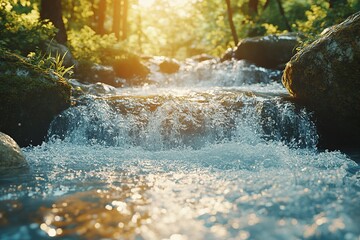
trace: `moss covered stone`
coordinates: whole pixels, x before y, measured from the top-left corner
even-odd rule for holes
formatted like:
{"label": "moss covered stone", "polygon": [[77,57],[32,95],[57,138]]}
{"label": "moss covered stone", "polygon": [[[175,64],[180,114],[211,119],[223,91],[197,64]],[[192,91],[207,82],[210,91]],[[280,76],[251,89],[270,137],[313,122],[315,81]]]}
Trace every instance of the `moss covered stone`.
{"label": "moss covered stone", "polygon": [[359,146],[360,140],[360,12],[351,16],[342,23],[331,28],[320,38],[296,54],[287,65],[283,75],[283,84],[294,98],[307,106],[315,112],[319,132],[324,145],[337,147],[341,145],[355,145]]}
{"label": "moss covered stone", "polygon": [[44,139],[47,133],[48,128],[53,118],[62,111],[70,106],[70,87],[66,81],[61,77],[52,72],[41,69],[27,62],[19,56],[10,53],[4,50],[0,50],[0,94],[1,98],[0,107],[0,131],[10,135],[20,146],[35,145],[40,144]]}

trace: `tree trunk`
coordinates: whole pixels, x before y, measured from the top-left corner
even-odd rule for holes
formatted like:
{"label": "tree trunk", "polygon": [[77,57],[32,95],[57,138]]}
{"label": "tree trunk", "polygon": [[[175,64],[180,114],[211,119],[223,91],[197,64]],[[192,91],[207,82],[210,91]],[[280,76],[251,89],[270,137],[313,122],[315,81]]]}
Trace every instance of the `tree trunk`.
{"label": "tree trunk", "polygon": [[105,34],[105,30],[104,26],[106,15],[107,1],[105,0],[100,0],[98,4],[98,17],[97,22],[98,20],[97,29],[98,34],[103,35]]}
{"label": "tree trunk", "polygon": [[127,25],[128,11],[129,3],[128,5],[128,0],[123,0],[122,11],[122,17],[121,21],[122,25],[122,40],[125,40],[127,37]]}
{"label": "tree trunk", "polygon": [[283,18],[286,28],[289,32],[292,32],[292,29],[285,14],[284,8],[283,8],[281,0],[276,0],[277,3],[279,8],[280,13]]}
{"label": "tree trunk", "polygon": [[235,27],[233,20],[232,13],[231,5],[230,0],[225,0],[227,5],[228,19],[232,34],[234,42],[235,42],[235,45],[238,45],[238,41],[239,42]]}
{"label": "tree trunk", "polygon": [[61,0],[41,0],[41,5],[40,16],[41,20],[45,20],[46,19],[50,20],[59,31],[57,33],[55,39],[60,43],[66,43],[67,41],[67,35],[64,23],[62,17],[62,13]]}
{"label": "tree trunk", "polygon": [[114,0],[113,19],[113,25],[112,30],[118,40],[120,39],[120,30],[121,12],[121,0]]}
{"label": "tree trunk", "polygon": [[249,0],[248,7],[249,5],[249,10],[251,15],[257,15],[258,13],[258,8],[259,0]]}
{"label": "tree trunk", "polygon": [[263,7],[263,11],[265,9],[269,6],[271,0],[266,0],[266,1]]}

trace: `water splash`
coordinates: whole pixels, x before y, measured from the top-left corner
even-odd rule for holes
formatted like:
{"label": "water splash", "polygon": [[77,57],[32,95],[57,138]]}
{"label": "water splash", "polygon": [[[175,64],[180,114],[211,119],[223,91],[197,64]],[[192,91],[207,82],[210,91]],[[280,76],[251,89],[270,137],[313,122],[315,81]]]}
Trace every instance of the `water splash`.
{"label": "water splash", "polygon": [[256,66],[244,60],[238,61],[228,61],[220,63],[214,60],[210,60],[198,63],[194,61],[189,60],[184,64],[182,65],[179,72],[175,74],[164,74],[157,71],[157,66],[153,66],[149,69],[152,69],[151,74],[149,78],[159,86],[164,87],[164,86],[189,87],[210,87],[219,86],[217,87],[241,86],[253,84],[268,84],[274,82],[281,82],[281,71],[275,70],[271,70]]}
{"label": "water splash", "polygon": [[259,97],[252,93],[239,91],[219,91],[195,92],[188,95],[177,96],[167,95],[161,95],[141,97],[117,97],[92,99],[87,99],[81,104],[66,111],[56,118],[49,131],[51,137],[58,137],[79,144],[88,144],[95,143],[113,146],[140,146],[146,149],[166,149],[180,147],[189,147],[198,148],[210,143],[218,143],[224,141],[243,141],[248,138],[254,141],[269,140],[284,142],[295,147],[315,147],[318,138],[315,127],[305,109],[296,109],[294,105],[279,98],[269,98]]}
{"label": "water splash", "polygon": [[295,149],[279,143],[266,141],[255,143],[233,142],[210,144],[200,149],[174,149],[158,151],[148,151],[138,147],[127,149],[94,145],[90,146],[78,145],[58,140],[38,147],[24,149],[31,168],[29,174],[22,174],[13,179],[9,178],[12,188],[0,188],[1,214],[0,239],[21,239],[25,236],[32,236],[36,238],[46,238],[54,235],[67,238],[77,238],[86,231],[92,237],[116,239],[120,235],[129,239],[158,239],[176,237],[187,239],[257,239],[265,236],[269,239],[357,239],[360,235],[357,225],[360,216],[359,193],[360,185],[359,166],[339,152],[327,152],[321,153],[311,152],[306,149]]}
{"label": "water splash", "polygon": [[54,120],[49,131],[49,140],[40,146],[23,149],[29,164],[29,169],[25,169],[14,177],[13,173],[7,172],[0,175],[0,239],[49,239],[55,237],[67,239],[92,238],[125,239],[341,239],[358,240],[360,236],[359,224],[360,220],[360,167],[341,152],[320,152],[315,148],[318,138],[311,114],[306,109],[297,107],[285,99],[285,90],[277,83],[270,83],[278,72],[254,67],[244,62],[232,62],[221,65],[206,62],[199,65],[189,64],[182,67],[179,73],[171,75],[157,74],[156,80],[163,87],[147,86],[142,88],[116,89],[116,95],[99,94],[85,97]]}

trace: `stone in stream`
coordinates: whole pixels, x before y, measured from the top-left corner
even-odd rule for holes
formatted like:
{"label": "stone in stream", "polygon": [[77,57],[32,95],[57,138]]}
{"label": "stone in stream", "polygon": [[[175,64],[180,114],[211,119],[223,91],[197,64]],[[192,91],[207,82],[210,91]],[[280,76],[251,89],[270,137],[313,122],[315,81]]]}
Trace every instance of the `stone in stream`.
{"label": "stone in stream", "polygon": [[52,72],[40,68],[30,63],[21,57],[4,50],[0,50],[0,94],[1,98],[0,109],[0,131],[10,135],[21,146],[36,145],[40,144],[46,136],[50,124],[54,117],[70,106],[70,86],[64,78]]}
{"label": "stone in stream", "polygon": [[126,80],[126,84],[131,86],[134,85],[141,85],[145,83],[149,83],[147,77],[150,72],[150,71],[141,61],[140,57],[139,57],[135,55],[128,55],[124,57],[119,59],[115,59],[112,64],[116,76]]}
{"label": "stone in stream", "polygon": [[17,168],[22,167],[27,165],[26,159],[22,153],[20,148],[16,142],[9,136],[1,132],[0,133],[0,170],[4,170],[12,168]]}
{"label": "stone in stream", "polygon": [[320,38],[304,48],[293,57],[286,67],[282,80],[284,85],[295,99],[315,112],[318,130],[320,134],[322,144],[327,147],[336,147],[354,145],[359,147],[360,139],[360,11],[350,17],[340,24],[332,27],[323,34]]}
{"label": "stone in stream", "polygon": [[200,62],[211,60],[217,60],[216,57],[203,53],[203,54],[192,56],[191,59],[195,61]]}
{"label": "stone in stream", "polygon": [[73,89],[72,96],[74,96],[74,95],[78,97],[82,96],[85,94],[90,94],[98,96],[116,94],[117,92],[116,88],[110,85],[99,82],[92,84],[88,84],[82,83],[75,79],[69,79],[68,81],[72,88]]}
{"label": "stone in stream", "polygon": [[166,58],[159,64],[159,68],[160,72],[170,74],[178,72],[180,68],[180,65],[176,60],[168,58]]}
{"label": "stone in stream", "polygon": [[299,45],[299,41],[300,35],[291,33],[290,34],[276,35],[272,35],[259,37],[247,38],[240,41],[236,48],[232,49],[228,49],[224,56],[220,59],[223,61],[232,59],[241,60],[243,59],[251,62],[258,66],[273,69],[284,69],[285,64],[289,61],[294,54],[296,49],[296,46]]}
{"label": "stone in stream", "polygon": [[80,62],[76,65],[75,70],[75,78],[79,79],[81,82],[94,83],[100,82],[103,83],[114,86],[119,86],[116,80],[115,73],[115,72],[112,66],[107,66],[96,64],[89,62]]}

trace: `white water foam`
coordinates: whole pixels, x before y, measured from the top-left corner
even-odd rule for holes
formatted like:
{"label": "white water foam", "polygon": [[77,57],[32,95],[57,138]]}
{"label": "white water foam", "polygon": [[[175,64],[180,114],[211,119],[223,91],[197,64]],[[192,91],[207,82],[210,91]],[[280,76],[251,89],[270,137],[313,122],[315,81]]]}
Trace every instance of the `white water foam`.
{"label": "white water foam", "polygon": [[[80,228],[86,223],[106,221],[99,214],[107,211],[106,206],[116,205],[115,198],[129,207],[139,198],[146,200],[146,204],[136,207],[131,215],[148,216],[140,224],[131,239],[169,239],[173,238],[186,239],[358,239],[360,232],[358,226],[360,213],[359,194],[360,182],[358,165],[339,152],[327,152],[319,153],[305,149],[294,149],[277,142],[265,141],[260,139],[254,143],[234,142],[210,144],[200,149],[173,149],[158,151],[148,151],[138,147],[126,149],[96,145],[90,146],[76,145],[58,140],[44,144],[39,147],[24,149],[31,167],[29,175],[25,175],[27,182],[19,182],[1,194],[0,200],[21,199],[25,212],[39,211],[33,208],[33,201],[38,201],[43,204],[54,202],[59,197],[70,197],[76,193],[96,191],[123,191],[121,187],[129,182],[138,182],[140,177],[147,187],[142,193],[134,191],[125,200],[111,196],[93,206],[100,213],[83,221],[63,222],[62,227],[64,231],[68,228]],[[46,224],[46,216],[57,213],[51,207],[41,218]],[[42,235],[30,228],[30,224],[24,224],[24,228],[33,234]],[[6,234],[1,236],[13,236],[10,229]],[[76,239],[77,234],[67,236]]]}
{"label": "white water foam", "polygon": [[[55,120],[49,133],[50,140],[40,146],[23,149],[30,166],[28,170],[21,171],[14,177],[13,173],[2,173],[0,180],[0,239],[45,239],[55,237],[67,239],[284,239],[360,239],[360,173],[358,165],[341,152],[320,152],[316,149],[317,133],[310,114],[304,108],[298,108],[282,98],[285,90],[276,83],[258,83],[249,75],[260,74],[249,71],[246,78],[242,77],[250,66],[240,62],[233,65],[227,65],[230,69],[208,63],[187,68],[200,68],[195,71],[182,69],[184,75],[162,75],[157,81],[168,86],[156,92],[149,92],[153,87],[148,86],[141,89],[121,89],[122,96],[104,97],[86,97],[75,106],[66,111]],[[264,80],[270,79],[269,72],[264,70],[266,75]],[[236,75],[240,68],[244,70],[242,74]],[[233,83],[226,85],[229,78]],[[252,84],[247,86],[246,79]],[[197,86],[189,91],[190,86]]]}

